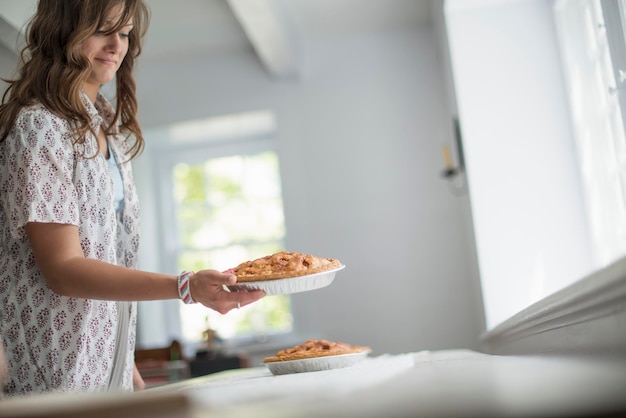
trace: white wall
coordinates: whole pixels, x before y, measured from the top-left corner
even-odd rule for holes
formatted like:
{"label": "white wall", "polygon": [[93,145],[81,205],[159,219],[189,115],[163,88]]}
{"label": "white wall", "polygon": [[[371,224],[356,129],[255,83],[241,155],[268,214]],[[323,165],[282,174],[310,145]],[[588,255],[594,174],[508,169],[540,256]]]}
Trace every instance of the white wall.
{"label": "white wall", "polygon": [[[12,78],[14,75],[15,68],[17,61],[17,56],[11,51],[4,46],[0,44],[0,77],[5,78]],[[0,82],[0,95],[3,94],[7,86],[5,82]]]}
{"label": "white wall", "polygon": [[207,60],[200,55],[167,62],[141,63],[138,79],[142,122],[149,128],[172,122],[250,110],[271,109],[276,113],[287,226],[287,249],[340,258],[347,266],[329,288],[292,296],[298,334],[371,345],[377,353],[456,347],[476,348],[483,325],[480,291],[468,241],[464,201],[452,195],[438,173],[442,170],[441,143],[450,133],[434,29],[428,26],[419,29],[354,38],[329,39],[305,46],[301,79],[281,82],[269,78],[251,53],[233,54]]}

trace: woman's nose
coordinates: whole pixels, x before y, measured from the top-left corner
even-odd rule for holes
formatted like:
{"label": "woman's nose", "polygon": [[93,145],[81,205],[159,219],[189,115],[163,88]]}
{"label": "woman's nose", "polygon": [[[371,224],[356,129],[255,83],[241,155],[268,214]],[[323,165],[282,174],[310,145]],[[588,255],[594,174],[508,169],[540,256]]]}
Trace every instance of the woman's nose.
{"label": "woman's nose", "polygon": [[117,32],[112,34],[108,35],[107,40],[107,48],[108,48],[113,51],[117,51],[121,49],[122,45],[122,40]]}

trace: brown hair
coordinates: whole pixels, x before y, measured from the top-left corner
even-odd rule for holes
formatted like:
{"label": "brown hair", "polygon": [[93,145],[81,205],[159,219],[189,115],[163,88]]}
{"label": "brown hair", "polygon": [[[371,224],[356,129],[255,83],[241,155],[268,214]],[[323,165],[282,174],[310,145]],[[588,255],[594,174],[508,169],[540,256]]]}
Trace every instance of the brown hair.
{"label": "brown hair", "polygon": [[[81,50],[82,43],[90,36],[106,27],[106,34],[115,33],[132,19],[134,29],[130,32],[128,51],[116,74],[116,101],[114,122],[107,129],[112,130],[118,121],[127,141],[134,136],[134,141],[129,147],[130,160],[140,154],[143,149],[144,141],[137,117],[136,85],[133,75],[135,60],[141,54],[142,43],[149,21],[149,9],[142,0],[39,0],[36,13],[29,22],[26,31],[26,45],[21,52],[18,78],[5,80],[9,85],[2,98],[0,109],[0,142],[5,140],[21,109],[38,101],[53,113],[70,121],[74,129],[74,143],[84,143],[87,132],[91,130],[89,116],[81,100],[81,89],[90,74],[90,62]],[[113,8],[122,4],[122,14],[113,28],[104,24]]]}

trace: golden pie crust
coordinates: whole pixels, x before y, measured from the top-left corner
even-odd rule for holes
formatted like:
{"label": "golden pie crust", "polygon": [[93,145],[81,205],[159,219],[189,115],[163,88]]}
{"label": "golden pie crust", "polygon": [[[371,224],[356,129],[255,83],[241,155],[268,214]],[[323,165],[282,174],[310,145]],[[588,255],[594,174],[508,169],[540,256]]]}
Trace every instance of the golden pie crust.
{"label": "golden pie crust", "polygon": [[277,253],[253,260],[242,263],[228,272],[236,275],[238,283],[247,282],[269,280],[295,277],[318,273],[335,269],[341,267],[341,261],[331,258],[325,258],[303,253],[282,251]]}
{"label": "golden pie crust", "polygon": [[274,356],[264,358],[264,363],[272,362],[276,362],[294,360],[346,354],[365,353],[371,352],[371,348],[366,346],[361,346],[353,345],[342,342],[334,342],[325,340],[311,339],[304,343],[277,352]]}

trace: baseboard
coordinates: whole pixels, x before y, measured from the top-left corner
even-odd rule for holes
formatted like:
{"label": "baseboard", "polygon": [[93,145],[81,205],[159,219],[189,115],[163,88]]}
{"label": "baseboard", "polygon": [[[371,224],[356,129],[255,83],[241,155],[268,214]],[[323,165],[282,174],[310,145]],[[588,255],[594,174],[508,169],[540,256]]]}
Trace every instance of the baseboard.
{"label": "baseboard", "polygon": [[481,338],[485,352],[492,354],[536,354],[555,353],[590,354],[594,353],[626,355],[626,258],[622,258],[603,269],[532,305],[484,334]]}

